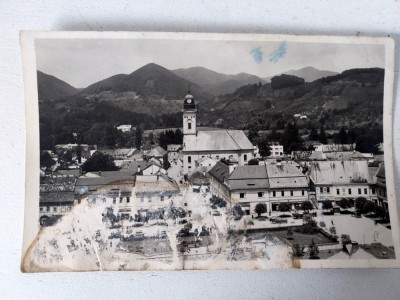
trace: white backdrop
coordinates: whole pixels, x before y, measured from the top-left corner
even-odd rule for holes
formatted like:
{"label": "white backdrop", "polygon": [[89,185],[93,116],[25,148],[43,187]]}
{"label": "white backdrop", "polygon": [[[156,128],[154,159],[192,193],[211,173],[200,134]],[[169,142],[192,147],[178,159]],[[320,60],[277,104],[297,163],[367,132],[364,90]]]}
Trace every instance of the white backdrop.
{"label": "white backdrop", "polygon": [[[366,35],[392,36],[396,39],[395,97],[399,95],[400,1],[296,1],[287,0],[269,1],[217,1],[118,1],[103,0],[91,1],[10,1],[0,0],[0,229],[0,299],[63,299],[94,298],[101,299],[129,297],[129,299],[200,299],[270,299],[306,298],[317,299],[400,299],[400,270],[293,270],[271,271],[219,271],[67,273],[23,274],[19,271],[22,239],[24,194],[24,134],[24,105],[22,71],[18,35],[20,30],[101,30],[114,31],[121,30],[276,33],[295,34]],[[394,147],[397,158],[400,153],[400,102],[395,100],[394,113]],[[398,161],[395,157],[397,184],[400,172]],[[400,196],[400,187],[396,192]]]}

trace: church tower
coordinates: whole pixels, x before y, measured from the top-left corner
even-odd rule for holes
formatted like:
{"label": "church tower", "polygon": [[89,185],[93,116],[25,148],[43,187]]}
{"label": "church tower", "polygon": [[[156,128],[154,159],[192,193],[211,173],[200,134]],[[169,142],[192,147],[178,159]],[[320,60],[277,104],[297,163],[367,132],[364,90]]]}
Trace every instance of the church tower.
{"label": "church tower", "polygon": [[185,96],[183,108],[183,134],[186,135],[196,135],[196,117],[197,109],[194,98],[193,97],[190,93],[190,90],[186,96]]}

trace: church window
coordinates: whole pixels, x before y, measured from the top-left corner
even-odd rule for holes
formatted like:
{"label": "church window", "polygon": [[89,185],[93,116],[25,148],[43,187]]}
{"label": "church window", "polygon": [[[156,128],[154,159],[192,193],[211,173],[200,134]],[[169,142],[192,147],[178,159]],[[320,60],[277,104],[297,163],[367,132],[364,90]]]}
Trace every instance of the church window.
{"label": "church window", "polygon": [[188,124],[188,129],[191,130],[192,129],[191,126],[192,125],[190,121]]}

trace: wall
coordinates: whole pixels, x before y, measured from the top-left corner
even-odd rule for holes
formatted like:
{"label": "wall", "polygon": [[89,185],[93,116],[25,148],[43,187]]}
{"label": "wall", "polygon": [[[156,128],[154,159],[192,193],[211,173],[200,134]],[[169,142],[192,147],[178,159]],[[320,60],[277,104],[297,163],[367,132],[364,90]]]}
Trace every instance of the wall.
{"label": "wall", "polygon": [[[267,1],[206,1],[109,1],[105,0],[89,1],[0,1],[0,8],[0,155],[0,192],[0,210],[2,214],[0,221],[0,299],[101,299],[105,298],[124,299],[185,299],[268,299],[345,299],[399,299],[400,270],[288,270],[266,271],[212,271],[156,272],[21,274],[19,268],[22,239],[24,195],[24,143],[25,133],[22,71],[18,38],[19,30],[126,30],[236,32],[349,35],[369,35],[392,36],[400,44],[400,2],[391,0],[381,1],[294,1],[289,0]],[[400,158],[400,106],[395,104],[394,147],[396,156]],[[397,46],[396,79],[398,83],[399,51]],[[395,165],[398,175],[400,166],[395,158]],[[400,195],[399,184],[396,191]]]}

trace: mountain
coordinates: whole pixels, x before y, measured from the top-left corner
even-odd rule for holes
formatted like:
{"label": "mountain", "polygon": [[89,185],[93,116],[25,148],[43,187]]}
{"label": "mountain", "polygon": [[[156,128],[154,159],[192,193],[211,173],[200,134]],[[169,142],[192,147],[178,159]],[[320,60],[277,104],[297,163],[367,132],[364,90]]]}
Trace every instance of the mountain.
{"label": "mountain", "polygon": [[259,77],[246,73],[241,73],[233,75],[229,75],[217,72],[201,67],[194,67],[184,69],[186,68],[172,70],[173,73],[185,79],[197,84],[202,87],[208,92],[214,95],[222,95],[234,92],[238,88],[244,85],[256,83],[260,82],[265,83],[265,81]]}
{"label": "mountain", "polygon": [[150,63],[138,69],[129,75],[123,74],[115,75],[91,85],[81,91],[80,94],[84,94],[88,95],[93,94],[98,94],[105,91],[109,91],[113,93],[135,92],[138,95],[145,97],[149,97],[161,99],[182,99],[190,87],[191,92],[195,97],[200,98],[206,97],[207,94],[202,87],[176,75],[167,69],[159,65],[152,63]]}
{"label": "mountain", "polygon": [[369,68],[365,69],[351,69],[336,75],[321,78],[312,82],[306,82],[294,85],[289,82],[274,89],[269,83],[261,85],[257,84],[243,86],[233,93],[222,96],[209,105],[212,111],[209,115],[209,123],[213,123],[217,120],[225,126],[240,126],[245,127],[249,121],[261,116],[260,123],[271,122],[276,116],[280,119],[290,120],[296,113],[307,116],[306,120],[317,120],[324,115],[329,115],[325,119],[331,128],[335,128],[334,124],[348,125],[352,123],[359,124],[366,122],[382,122],[383,104],[383,92],[384,70],[379,68]]}
{"label": "mountain", "polygon": [[38,95],[39,100],[45,100],[62,98],[74,95],[78,93],[78,89],[77,89],[65,82],[52,75],[49,75],[38,70],[37,73]]}
{"label": "mountain", "polygon": [[[329,71],[325,70],[321,70],[311,67],[306,67],[296,70],[291,70],[278,74],[279,75],[285,74],[288,75],[292,75],[303,78],[306,82],[312,82],[316,80],[324,77],[331,76],[338,74],[337,72]],[[264,81],[270,82],[271,78],[275,76],[271,76],[263,79],[266,80]]]}

